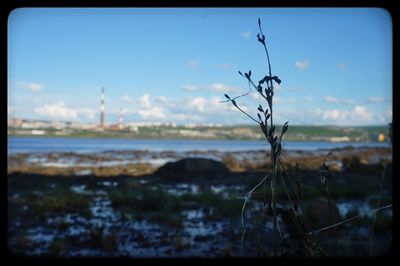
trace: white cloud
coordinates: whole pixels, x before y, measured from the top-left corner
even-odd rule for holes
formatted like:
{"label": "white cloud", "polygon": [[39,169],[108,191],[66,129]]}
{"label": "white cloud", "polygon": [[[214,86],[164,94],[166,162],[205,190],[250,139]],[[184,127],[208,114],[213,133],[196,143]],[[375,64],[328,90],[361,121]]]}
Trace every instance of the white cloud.
{"label": "white cloud", "polygon": [[333,109],[321,111],[320,109],[314,110],[314,114],[322,120],[322,121],[335,124],[363,124],[368,123],[373,121],[373,115],[372,111],[368,110],[366,107],[357,105],[351,110]]}
{"label": "white cloud", "polygon": [[280,91],[282,88],[280,84],[274,83],[274,90],[276,91]]}
{"label": "white cloud", "polygon": [[198,61],[192,60],[190,62],[189,60],[186,64],[187,66],[193,69],[198,68],[200,64]]}
{"label": "white cloud", "polygon": [[383,103],[385,99],[383,98],[385,97],[376,96],[372,96],[374,97],[369,97],[367,101],[370,103]]}
{"label": "white cloud", "polygon": [[[267,107],[267,104],[260,94],[257,92],[252,92],[250,95],[251,99],[254,102],[258,104],[262,104],[263,106],[264,102]],[[283,99],[278,96],[275,95],[273,98],[273,104],[281,104],[285,101]]]}
{"label": "white cloud", "polygon": [[226,93],[241,93],[242,91],[242,89],[241,88],[228,86],[224,84],[220,83],[215,83],[210,86],[206,86],[205,89],[211,91],[211,92]]}
{"label": "white cloud", "polygon": [[285,101],[281,98],[277,96],[274,96],[273,99],[273,103],[276,104],[280,104],[284,102]]}
{"label": "white cloud", "polygon": [[383,113],[383,115],[385,119],[385,120],[387,123],[392,122],[393,118],[393,111],[394,110],[391,109],[387,110],[387,111]]}
{"label": "white cloud", "polygon": [[190,85],[186,85],[182,86],[182,89],[185,91],[190,92],[199,90],[198,86]]}
{"label": "white cloud", "polygon": [[28,87],[28,89],[34,92],[37,92],[42,90],[43,89],[43,85],[39,83],[29,83],[27,87]]}
{"label": "white cloud", "polygon": [[356,104],[356,101],[352,99],[344,99],[340,102],[342,102],[346,104],[352,105]]}
{"label": "white cloud", "polygon": [[191,115],[184,113],[173,113],[168,115],[168,117],[173,121],[201,121],[205,118],[204,117],[197,115]]}
{"label": "white cloud", "polygon": [[76,110],[70,109],[65,107],[63,102],[60,102],[56,104],[45,104],[44,106],[40,107],[34,109],[34,112],[42,116],[46,116],[64,118],[76,118],[77,114]]}
{"label": "white cloud", "polygon": [[92,119],[95,117],[95,113],[96,113],[93,109],[85,108],[67,108],[63,102],[59,102],[55,104],[46,104],[41,107],[35,108],[34,111],[37,114],[41,116],[56,118],[73,119],[80,118],[78,117],[83,116],[87,118]]}
{"label": "white cloud", "polygon": [[146,93],[138,99],[132,102],[140,108],[133,108],[127,109],[125,110],[125,114],[134,114],[139,115],[141,119],[146,120],[165,120],[167,117],[166,110],[164,105],[168,102],[166,97],[164,96],[158,96],[154,98],[159,104],[158,103],[155,107],[151,100],[152,97],[148,94]]}
{"label": "white cloud", "polygon": [[307,96],[303,99],[305,99],[305,101],[309,102],[313,101],[313,98],[309,96]]}
{"label": "white cloud", "polygon": [[41,91],[44,87],[44,85],[40,83],[32,82],[17,82],[17,86],[21,87],[25,89],[27,89],[33,92],[37,92]]}
{"label": "white cloud", "polygon": [[339,99],[335,97],[331,96],[325,96],[324,99],[325,102],[337,104],[339,103],[344,104],[351,105],[355,105],[357,102],[355,100],[351,99]]}
{"label": "white cloud", "polygon": [[243,90],[237,87],[231,87],[221,83],[214,83],[210,85],[203,85],[199,86],[195,85],[186,85],[182,86],[182,90],[187,91],[185,92],[204,91],[221,93],[241,93],[242,91]]}
{"label": "white cloud", "polygon": [[211,85],[210,90],[214,92],[230,92],[228,91],[232,90],[223,84],[219,83],[215,83]]}
{"label": "white cloud", "polygon": [[296,98],[289,98],[288,101],[290,103],[294,103],[298,101],[298,99]]}
{"label": "white cloud", "polygon": [[155,99],[159,102],[164,103],[168,102],[168,101],[167,97],[163,96],[157,96]]}
{"label": "white cloud", "polygon": [[339,103],[339,100],[336,98],[332,96],[326,96],[324,97],[324,101],[325,101],[329,103]]}
{"label": "white cloud", "polygon": [[310,64],[311,63],[307,60],[302,60],[304,61],[296,61],[294,65],[299,69],[301,70],[305,70],[305,69],[309,68]]}
{"label": "white cloud", "polygon": [[368,110],[367,108],[363,106],[357,106],[359,105],[355,106],[353,111],[354,112],[350,113],[351,118],[353,115],[355,119],[358,119],[362,121],[372,121],[373,119],[373,115],[372,111]]}
{"label": "white cloud", "polygon": [[200,112],[204,112],[205,111],[206,101],[203,97],[196,97],[189,100],[188,105],[189,107],[194,109]]}
{"label": "white cloud", "polygon": [[127,95],[124,95],[122,98],[123,101],[127,103],[132,103],[133,102],[131,98]]}
{"label": "white cloud", "polygon": [[[215,106],[216,99],[208,99],[201,97],[189,97],[185,99],[179,98],[168,98],[164,96],[158,96],[154,97],[146,94],[136,101],[141,108],[130,108],[125,110],[125,113],[131,115],[136,115],[142,120],[165,121],[173,122],[186,121],[191,121],[200,122],[206,120],[205,114],[211,113]],[[153,99],[158,102],[155,107],[152,100]]]}
{"label": "white cloud", "polygon": [[251,36],[251,31],[247,30],[249,31],[245,31],[241,33],[241,36],[244,38],[249,39]]}
{"label": "white cloud", "polygon": [[340,118],[342,118],[341,120],[343,120],[347,114],[347,113],[342,111],[338,109],[335,109],[331,110],[327,110],[322,113],[322,120],[327,121],[334,121],[336,122],[340,120]]}
{"label": "white cloud", "polygon": [[150,98],[149,100],[150,96],[149,94],[144,94],[139,100],[139,106],[142,108],[149,108],[151,107]]}
{"label": "white cloud", "polygon": [[95,117],[96,112],[92,109],[88,108],[80,108],[75,110],[77,111],[77,112],[79,116],[81,115],[85,117],[90,119],[94,119]]}
{"label": "white cloud", "polygon": [[[189,114],[196,114],[193,112],[198,112],[201,116],[205,114],[210,115],[214,118],[216,116],[225,115],[230,114],[232,110],[238,110],[232,104],[228,102],[224,102],[224,99],[217,96],[214,96],[210,98],[196,97],[190,97],[180,106],[186,110],[190,110]],[[237,103],[243,111],[249,110],[245,102],[239,101]]]}
{"label": "white cloud", "polygon": [[347,65],[341,62],[338,62],[336,65],[338,69],[343,70],[345,70],[347,67]]}
{"label": "white cloud", "polygon": [[253,100],[258,101],[262,99],[262,96],[257,92],[252,92],[250,95]]}
{"label": "white cloud", "polygon": [[138,113],[144,120],[157,119],[165,119],[166,117],[166,116],[163,109],[159,107],[151,107],[153,108],[142,109],[138,111]]}

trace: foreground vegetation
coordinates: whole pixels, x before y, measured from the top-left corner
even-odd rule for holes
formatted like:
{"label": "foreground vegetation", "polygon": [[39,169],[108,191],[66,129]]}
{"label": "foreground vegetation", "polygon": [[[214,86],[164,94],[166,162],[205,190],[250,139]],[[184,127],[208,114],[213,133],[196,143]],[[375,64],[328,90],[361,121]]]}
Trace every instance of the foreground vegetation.
{"label": "foreground vegetation", "polygon": [[[265,193],[255,193],[245,209],[244,218],[247,231],[242,244],[241,212],[245,193],[256,185],[266,166],[225,158],[225,162],[232,172],[222,178],[215,178],[212,172],[201,178],[190,177],[180,180],[144,173],[137,175],[122,174],[118,175],[93,172],[88,175],[73,175],[74,169],[66,168],[61,172],[52,171],[33,174],[28,171],[18,172],[16,168],[8,174],[8,249],[11,254],[19,256],[93,257],[176,257],[271,256],[273,248],[272,225],[270,219],[263,210],[265,199],[271,197],[270,190]],[[324,252],[319,256],[369,256],[369,230],[373,220],[371,212],[377,205],[384,206],[392,202],[392,173],[390,161],[380,161],[373,164],[362,164],[354,159],[339,171],[333,171],[329,191],[337,221],[360,216],[337,227],[335,232],[331,229],[313,234],[313,238]],[[299,177],[302,188],[302,200],[308,231],[317,230],[331,224],[324,187],[319,180],[317,163],[306,166],[298,156],[299,167],[290,163],[286,165],[288,175]],[[389,209],[378,213],[374,227],[373,255],[383,255],[391,249],[392,215]],[[279,186],[275,194],[280,203],[285,203],[286,192]],[[388,163],[382,185],[382,195],[379,187],[384,163]],[[282,221],[278,219],[282,232],[286,230]],[[143,167],[131,163],[127,168]]]}

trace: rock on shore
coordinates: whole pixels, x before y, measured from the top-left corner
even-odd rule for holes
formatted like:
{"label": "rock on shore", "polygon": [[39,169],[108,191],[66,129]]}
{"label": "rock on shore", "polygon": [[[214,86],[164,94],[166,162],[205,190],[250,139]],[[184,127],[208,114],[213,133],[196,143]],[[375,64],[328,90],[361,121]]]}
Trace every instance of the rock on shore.
{"label": "rock on shore", "polygon": [[155,174],[167,178],[182,178],[205,177],[216,177],[221,175],[225,176],[230,173],[229,169],[222,163],[211,159],[201,158],[185,158],[174,162],[170,162],[161,167],[157,170]]}

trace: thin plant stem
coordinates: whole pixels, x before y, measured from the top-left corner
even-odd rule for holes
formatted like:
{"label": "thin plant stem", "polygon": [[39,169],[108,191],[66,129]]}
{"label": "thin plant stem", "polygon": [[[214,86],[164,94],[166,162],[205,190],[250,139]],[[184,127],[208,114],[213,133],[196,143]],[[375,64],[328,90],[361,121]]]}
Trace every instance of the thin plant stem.
{"label": "thin plant stem", "polygon": [[258,124],[260,124],[259,121],[258,121],[254,118],[241,109],[238,105],[234,105],[235,107],[251,119]]}
{"label": "thin plant stem", "polygon": [[[360,217],[362,217],[362,215],[361,214],[352,217],[345,220],[329,226],[313,231],[308,233],[308,235],[312,235],[316,233],[330,229],[350,221]],[[386,209],[392,207],[393,204],[388,204],[388,205],[372,210],[372,212],[376,212],[375,213],[383,209]]]}
{"label": "thin plant stem", "polygon": [[247,193],[246,194],[244,198],[245,198],[244,205],[243,203],[241,214],[241,222],[243,230],[242,236],[241,239],[241,251],[243,255],[243,243],[244,237],[246,233],[246,230],[244,222],[244,213],[247,202],[251,197],[251,196],[256,189],[264,182],[267,181],[265,180],[271,176],[271,172],[269,175],[267,175],[255,186]]}
{"label": "thin plant stem", "polygon": [[282,173],[282,171],[279,171],[281,181],[287,195],[289,202],[291,203],[293,202],[290,195],[289,191],[284,180]]}
{"label": "thin plant stem", "polygon": [[[383,192],[383,183],[386,172],[386,169],[387,165],[385,162],[382,175],[380,179],[379,197],[378,199],[376,208],[380,208],[379,207],[381,203],[381,199]],[[377,217],[377,213],[375,211],[373,218],[370,231],[370,256],[372,256],[373,250],[373,242],[374,232],[374,228],[376,221]]]}
{"label": "thin plant stem", "polygon": [[[264,46],[267,57],[268,64],[269,70],[269,74],[271,77],[271,73],[272,73],[270,61],[268,51],[266,46],[264,42],[263,45]],[[262,35],[262,36],[264,35],[261,27],[261,25],[259,22],[259,26],[260,32]]]}

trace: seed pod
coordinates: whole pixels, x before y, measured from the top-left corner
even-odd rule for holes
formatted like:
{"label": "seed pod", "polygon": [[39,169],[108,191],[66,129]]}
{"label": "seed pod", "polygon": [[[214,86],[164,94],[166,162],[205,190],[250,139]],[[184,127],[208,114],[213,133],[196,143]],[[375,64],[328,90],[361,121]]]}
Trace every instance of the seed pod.
{"label": "seed pod", "polygon": [[229,100],[230,100],[232,99],[228,96],[230,95],[225,94],[223,95]]}
{"label": "seed pod", "polygon": [[276,76],[275,76],[271,79],[275,80],[275,83],[276,81],[279,85],[281,82],[281,80]]}

